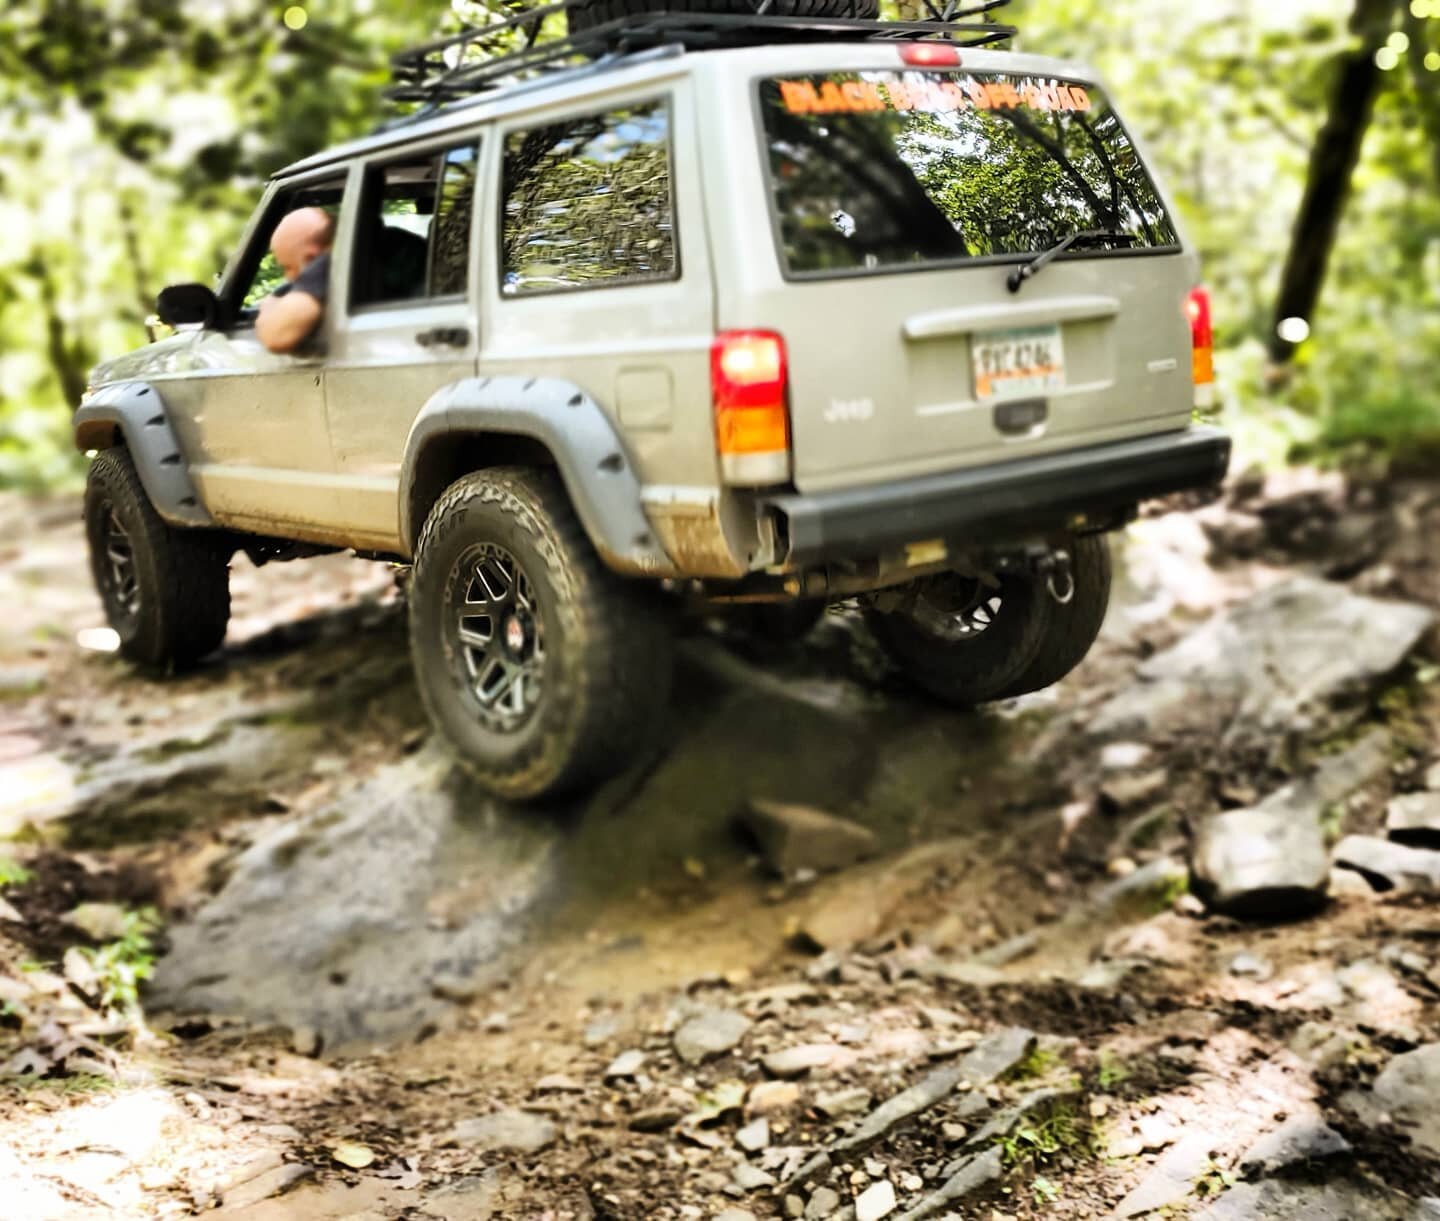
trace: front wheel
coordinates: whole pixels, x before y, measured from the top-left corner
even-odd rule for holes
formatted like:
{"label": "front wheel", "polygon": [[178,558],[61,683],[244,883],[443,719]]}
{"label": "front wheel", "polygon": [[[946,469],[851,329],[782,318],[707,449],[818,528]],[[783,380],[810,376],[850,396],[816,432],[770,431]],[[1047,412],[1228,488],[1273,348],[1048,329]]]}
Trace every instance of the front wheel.
{"label": "front wheel", "polygon": [[228,564],[232,549],[213,533],[169,527],[155,512],[127,450],[118,447],[99,453],[89,468],[84,503],[84,517],[93,578],[108,622],[119,638],[120,655],[143,666],[170,671],[188,669],[219,647],[225,635],[230,612]]}
{"label": "front wheel", "polygon": [[603,568],[556,478],[548,472],[503,467],[463,477],[443,494],[426,520],[416,551],[410,594],[410,639],[418,686],[429,715],[479,782],[499,796],[525,801],[580,788],[623,768],[652,733],[668,700],[672,661],[672,630],[647,591],[626,582]]}
{"label": "front wheel", "polygon": [[949,573],[922,581],[906,607],[888,613],[874,608],[866,612],[867,624],[879,644],[911,682],[936,698],[956,706],[971,706],[999,698],[1024,674],[1040,648],[1046,620],[1046,592],[1028,572],[974,578]]}

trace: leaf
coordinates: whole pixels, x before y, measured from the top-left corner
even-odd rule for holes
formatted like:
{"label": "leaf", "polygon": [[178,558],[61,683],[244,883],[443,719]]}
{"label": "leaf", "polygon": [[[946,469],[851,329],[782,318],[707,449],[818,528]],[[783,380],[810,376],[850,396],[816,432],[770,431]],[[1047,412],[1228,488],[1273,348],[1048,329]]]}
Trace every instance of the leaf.
{"label": "leaf", "polygon": [[340,1142],[330,1149],[331,1156],[336,1162],[354,1169],[362,1169],[370,1165],[375,1161],[376,1153],[366,1145],[353,1142]]}
{"label": "leaf", "polygon": [[683,1122],[694,1125],[704,1125],[716,1122],[727,1112],[738,1110],[743,1106],[747,1092],[745,1084],[739,1081],[724,1081],[697,1097],[695,1110]]}

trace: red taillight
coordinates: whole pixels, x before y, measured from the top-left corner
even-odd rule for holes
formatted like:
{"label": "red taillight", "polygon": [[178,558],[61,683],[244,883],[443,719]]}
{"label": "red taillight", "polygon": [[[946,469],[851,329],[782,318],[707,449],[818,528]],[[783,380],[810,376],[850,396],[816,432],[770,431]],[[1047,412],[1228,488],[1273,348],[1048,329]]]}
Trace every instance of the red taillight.
{"label": "red taillight", "polygon": [[1213,329],[1211,299],[1207,289],[1198,286],[1189,294],[1186,307],[1192,330],[1192,341],[1195,348],[1213,349]]}
{"label": "red taillight", "polygon": [[727,482],[757,485],[785,482],[790,473],[786,349],[780,334],[761,330],[738,330],[719,333],[712,344],[711,369],[717,444]]}
{"label": "red taillight", "polygon": [[903,43],[900,49],[902,61],[908,65],[919,67],[961,67],[961,57],[957,48],[944,42],[934,41]]}
{"label": "red taillight", "polygon": [[1210,295],[1204,287],[1197,287],[1189,295],[1186,302],[1186,313],[1190,323],[1192,339],[1192,376],[1196,391],[1195,400],[1197,406],[1212,406],[1214,399],[1213,321]]}

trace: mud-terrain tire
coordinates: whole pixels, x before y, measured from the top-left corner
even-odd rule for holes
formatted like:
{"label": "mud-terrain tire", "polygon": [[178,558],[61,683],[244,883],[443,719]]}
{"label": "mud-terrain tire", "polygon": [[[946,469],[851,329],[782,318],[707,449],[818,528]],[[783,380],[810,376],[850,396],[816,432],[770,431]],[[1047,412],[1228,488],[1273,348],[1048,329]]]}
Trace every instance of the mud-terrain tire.
{"label": "mud-terrain tire", "polygon": [[[657,13],[684,14],[754,15],[755,0],[581,0],[568,10],[569,30],[575,33],[625,17]],[[776,17],[852,18],[873,20],[879,17],[879,0],[773,0],[765,15]]]}
{"label": "mud-terrain tire", "polygon": [[1071,540],[1066,547],[1071,557],[1075,596],[1067,603],[1061,604],[1048,597],[1044,599],[1047,619],[1038,651],[1022,675],[1005,690],[1002,697],[1009,698],[1044,689],[1060,681],[1084,660],[1098,636],[1108,610],[1112,581],[1112,565],[1108,539],[1103,535],[1088,535]]}
{"label": "mud-terrain tire", "polygon": [[84,516],[92,575],[110,626],[118,634],[120,655],[142,666],[172,672],[188,669],[218,648],[225,636],[230,610],[228,563],[233,550],[217,534],[168,526],[154,510],[127,450],[119,446],[99,453],[90,466],[84,501]]}
{"label": "mud-terrain tire", "polygon": [[409,634],[418,687],[430,718],[480,785],[503,798],[525,801],[572,792],[621,770],[653,736],[668,703],[673,663],[673,628],[652,590],[626,581],[603,567],[555,474],[527,468],[496,468],[467,475],[446,489],[431,511],[420,534],[410,586]]}
{"label": "mud-terrain tire", "polygon": [[989,612],[993,616],[983,629],[967,635],[942,634],[915,609],[885,613],[874,609],[866,610],[866,622],[877,642],[910,682],[938,700],[956,707],[967,707],[997,699],[1025,672],[1039,649],[1047,615],[1041,600],[1049,597],[1029,574],[1005,574],[999,578],[998,606]]}

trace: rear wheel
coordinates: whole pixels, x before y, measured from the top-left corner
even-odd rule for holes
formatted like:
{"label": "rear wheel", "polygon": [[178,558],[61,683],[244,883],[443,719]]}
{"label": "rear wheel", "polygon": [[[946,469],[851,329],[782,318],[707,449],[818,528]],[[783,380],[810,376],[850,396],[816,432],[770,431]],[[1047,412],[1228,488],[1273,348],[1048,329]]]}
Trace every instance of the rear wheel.
{"label": "rear wheel", "polygon": [[958,706],[970,706],[998,698],[1024,674],[1038,652],[1046,620],[1045,591],[1029,573],[1007,573],[984,581],[950,573],[922,581],[907,608],[889,613],[868,609],[865,619],[877,641],[912,683],[944,702]]}
{"label": "rear wheel", "polygon": [[1083,661],[1098,636],[1108,609],[1112,578],[1111,557],[1107,538],[1101,534],[1072,539],[1065,548],[1070,557],[1069,598],[1062,602],[1053,597],[1043,598],[1046,621],[1038,651],[1025,670],[1002,694],[1007,698],[1043,689],[1061,680]]}
{"label": "rear wheel", "polygon": [[[640,16],[657,13],[684,14],[756,15],[757,0],[582,0],[570,7],[568,14],[571,32],[576,33],[623,17]],[[879,0],[772,0],[765,8],[765,15],[773,17],[800,17],[876,19],[879,14]]]}
{"label": "rear wheel", "polygon": [[472,474],[449,487],[429,514],[418,543],[411,585],[410,640],[419,688],[428,713],[479,782],[502,797],[524,800],[576,789],[621,769],[651,735],[669,699],[673,633],[648,591],[629,584],[603,568],[556,478],[545,472],[506,467]]}
{"label": "rear wheel", "polygon": [[123,657],[146,666],[169,670],[188,669],[219,647],[224,637],[229,617],[228,561],[233,550],[211,533],[169,527],[154,510],[126,449],[117,447],[97,455],[89,470],[83,510],[93,576],[109,624],[119,637],[119,650]]}

